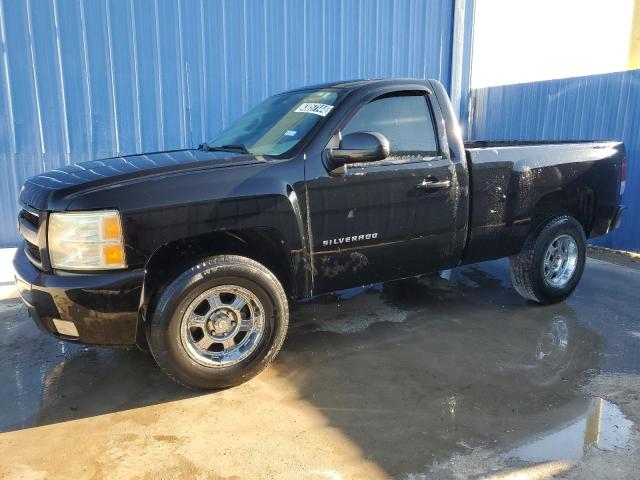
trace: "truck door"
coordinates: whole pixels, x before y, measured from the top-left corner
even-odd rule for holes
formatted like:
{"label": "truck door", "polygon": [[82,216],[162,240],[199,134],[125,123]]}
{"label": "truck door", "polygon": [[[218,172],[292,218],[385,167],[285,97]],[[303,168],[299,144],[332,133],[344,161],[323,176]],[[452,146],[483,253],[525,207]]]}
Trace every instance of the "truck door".
{"label": "truck door", "polygon": [[[451,185],[450,161],[441,156],[429,101],[423,92],[399,92],[379,97],[361,107],[341,129],[342,135],[359,131],[380,132],[390,141],[390,157],[381,161],[347,165],[340,173],[328,172],[326,176],[307,180],[309,217],[313,249],[314,294],[423,273],[449,261],[446,257],[447,244],[453,232],[447,236],[444,232],[451,220],[446,216],[453,217],[453,206],[447,204],[446,198]],[[445,221],[441,226],[437,220]]]}

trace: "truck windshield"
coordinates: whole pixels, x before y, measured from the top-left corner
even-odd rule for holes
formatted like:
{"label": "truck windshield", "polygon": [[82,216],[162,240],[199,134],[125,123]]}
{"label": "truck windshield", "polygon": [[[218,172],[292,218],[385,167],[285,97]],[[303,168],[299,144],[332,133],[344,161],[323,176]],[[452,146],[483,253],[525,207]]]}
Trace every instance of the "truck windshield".
{"label": "truck windshield", "polygon": [[223,132],[214,140],[200,147],[209,150],[223,150],[260,155],[276,156],[285,154],[296,146],[310,131],[332,111],[339,97],[338,91],[333,89],[299,91],[281,94],[270,97],[249,111]]}

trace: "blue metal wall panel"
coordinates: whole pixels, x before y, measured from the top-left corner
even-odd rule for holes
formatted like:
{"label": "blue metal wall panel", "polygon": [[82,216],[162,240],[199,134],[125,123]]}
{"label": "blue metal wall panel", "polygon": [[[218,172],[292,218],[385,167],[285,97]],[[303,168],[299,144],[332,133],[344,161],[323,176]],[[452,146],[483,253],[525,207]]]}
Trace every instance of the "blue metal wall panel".
{"label": "blue metal wall panel", "polygon": [[464,136],[468,134],[470,120],[471,84],[471,64],[473,56],[472,52],[473,42],[473,33],[475,18],[475,0],[466,2],[464,21],[464,33],[462,76],[461,81],[462,85],[461,98],[459,117],[461,129]]}
{"label": "blue metal wall panel", "polygon": [[308,84],[344,79],[400,76],[438,79],[449,86],[454,0],[134,0],[0,0],[0,246],[14,245],[19,240],[15,228],[18,189],[28,176],[69,163],[120,154],[194,146],[212,137],[255,103],[276,92]]}
{"label": "blue metal wall panel", "polygon": [[594,243],[609,247],[640,252],[640,70],[607,74],[479,89],[472,92],[474,108],[470,138],[493,140],[586,140],[590,139],[623,140],[626,144],[628,168],[627,187],[622,200],[627,207],[621,228]]}

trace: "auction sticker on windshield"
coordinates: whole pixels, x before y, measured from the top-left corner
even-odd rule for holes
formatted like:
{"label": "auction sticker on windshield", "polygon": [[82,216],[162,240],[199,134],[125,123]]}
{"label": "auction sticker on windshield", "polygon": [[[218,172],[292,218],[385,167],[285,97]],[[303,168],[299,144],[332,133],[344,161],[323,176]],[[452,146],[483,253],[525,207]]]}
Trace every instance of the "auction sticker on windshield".
{"label": "auction sticker on windshield", "polygon": [[297,108],[296,108],[295,112],[302,113],[309,113],[318,115],[324,117],[332,110],[333,106],[331,105],[320,103],[303,103]]}

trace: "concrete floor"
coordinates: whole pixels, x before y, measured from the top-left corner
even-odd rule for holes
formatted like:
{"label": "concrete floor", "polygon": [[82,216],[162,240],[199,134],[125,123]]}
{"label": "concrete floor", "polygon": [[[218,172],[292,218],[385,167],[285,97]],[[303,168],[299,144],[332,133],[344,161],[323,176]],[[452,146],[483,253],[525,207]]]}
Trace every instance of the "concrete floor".
{"label": "concrete floor", "polygon": [[105,349],[59,342],[36,331],[5,278],[0,279],[0,386],[0,478],[171,478],[242,479],[249,478],[316,479],[367,478],[428,479],[467,478],[518,479],[551,478],[638,478],[640,446],[640,270],[633,260],[619,265],[591,258],[580,286],[568,302],[545,308],[523,301],[511,287],[507,261],[490,262],[422,278],[351,290],[298,305],[292,310],[292,325],[283,350],[273,365],[246,385],[213,394],[183,390],[164,377],[149,356],[134,349]]}

